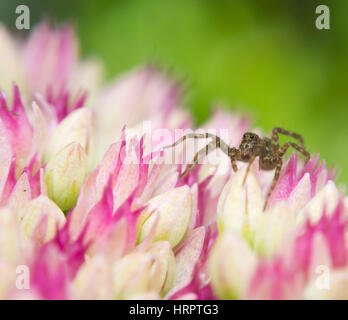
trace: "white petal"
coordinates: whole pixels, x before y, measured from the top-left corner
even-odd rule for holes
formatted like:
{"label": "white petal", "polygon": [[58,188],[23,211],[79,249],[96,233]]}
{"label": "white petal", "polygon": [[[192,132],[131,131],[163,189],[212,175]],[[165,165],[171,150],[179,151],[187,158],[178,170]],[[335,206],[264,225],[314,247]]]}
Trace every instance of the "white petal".
{"label": "white petal", "polygon": [[192,208],[192,199],[190,189],[186,184],[185,186],[173,189],[150,200],[147,204],[148,206],[143,213],[139,223],[140,227],[138,231],[138,240],[141,242],[151,230],[151,227],[155,220],[155,216],[151,213],[157,211],[160,216],[155,232],[153,241],[166,240],[174,247],[182,240],[187,230],[191,216]]}
{"label": "white petal", "polygon": [[263,200],[259,183],[252,172],[249,173],[245,185],[242,187],[242,183],[245,173],[245,169],[243,169],[234,174],[227,183],[224,188],[219,199],[217,211],[217,218],[219,231],[228,230],[236,231],[242,233],[251,231],[252,233],[257,224],[259,219],[263,213],[262,209],[263,205]]}
{"label": "white petal", "polygon": [[340,195],[338,191],[334,182],[329,180],[325,187],[317,193],[299,213],[297,217],[297,223],[303,223],[308,217],[313,224],[319,221],[322,215],[324,209],[325,207],[329,214],[333,212],[338,203]]}
{"label": "white petal", "polygon": [[246,242],[238,235],[227,231],[220,235],[218,237],[213,247],[208,260],[208,269],[214,291],[220,299],[240,299],[245,296],[249,283],[249,281],[256,265],[256,257]]}

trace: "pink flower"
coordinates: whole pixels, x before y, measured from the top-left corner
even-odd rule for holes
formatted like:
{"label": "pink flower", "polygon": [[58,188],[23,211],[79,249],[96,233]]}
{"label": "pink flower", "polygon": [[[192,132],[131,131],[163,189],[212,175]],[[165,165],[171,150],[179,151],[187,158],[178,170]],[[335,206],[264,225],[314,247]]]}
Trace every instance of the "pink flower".
{"label": "pink flower", "polygon": [[285,163],[267,209],[263,211],[264,200],[274,173],[259,170],[257,160],[252,166],[245,184],[242,183],[247,164],[238,162],[238,172],[232,170],[229,158],[218,150],[212,153],[183,179],[180,174],[199,148],[204,148],[208,140],[187,141],[186,148],[163,149],[189,132],[209,132],[218,135],[231,146],[238,146],[244,132],[249,130],[249,120],[241,115],[217,109],[209,120],[199,128],[190,129],[193,121],[182,105],[180,84],[152,66],[140,67],[116,79],[104,88],[100,87],[100,65],[93,60],[79,61],[76,36],[69,25],[53,30],[44,22],[23,42],[17,42],[1,26],[0,37],[5,49],[0,55],[0,67],[9,69],[0,76],[0,269],[0,299],[279,299],[346,298],[348,278],[347,220],[348,199],[334,183],[334,174],[317,155],[305,165],[294,155]]}
{"label": "pink flower", "polygon": [[[218,210],[219,239],[214,246],[210,259],[210,273],[215,290],[221,298],[262,299],[279,299],[344,298],[344,292],[336,281],[333,285],[328,279],[324,286],[320,285],[322,269],[326,272],[326,276],[341,274],[347,269],[347,208],[344,204],[342,196],[330,178],[330,173],[321,165],[315,168],[318,158],[313,158],[303,169],[297,170],[298,160],[293,155],[283,170],[280,182],[277,186],[269,209],[263,213],[261,209],[264,195],[260,186],[265,176],[257,173],[248,178],[245,188],[240,182],[243,174],[243,170],[231,178],[221,195]],[[224,262],[224,258],[219,259],[218,252],[226,252],[225,246],[238,246],[242,246],[237,250],[239,259]],[[249,272],[242,278],[240,271],[233,271],[235,267]],[[231,277],[230,283],[220,282],[226,277]]]}

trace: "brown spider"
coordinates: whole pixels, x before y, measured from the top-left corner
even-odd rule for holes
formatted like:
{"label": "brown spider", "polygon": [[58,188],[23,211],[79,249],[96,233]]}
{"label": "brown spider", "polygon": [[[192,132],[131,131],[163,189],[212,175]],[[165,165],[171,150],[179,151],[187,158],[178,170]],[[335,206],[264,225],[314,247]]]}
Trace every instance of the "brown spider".
{"label": "brown spider", "polygon": [[[230,147],[219,137],[209,133],[197,134],[188,134],[177,140],[174,144],[164,147],[165,148],[169,148],[174,147],[188,138],[192,138],[196,139],[203,138],[212,138],[212,141],[208,143],[205,147],[198,151],[194,156],[193,163],[189,164],[179,178],[183,177],[197,166],[199,158],[210,153],[212,151],[219,148],[231,159],[231,164],[235,173],[237,169],[236,161],[248,162],[248,164],[243,181],[243,186],[245,182],[252,164],[256,157],[259,156],[259,167],[263,170],[270,170],[275,169],[274,177],[270,188],[267,194],[263,210],[265,210],[269,199],[279,178],[280,172],[282,167],[283,161],[282,159],[288,148],[292,147],[299,152],[302,153],[305,158],[306,164],[310,158],[310,154],[305,149],[304,142],[302,136],[296,133],[280,128],[274,128],[272,131],[272,138],[260,138],[257,134],[250,132],[246,132],[243,136],[242,140],[238,148]],[[280,147],[278,134],[283,134],[294,138],[298,140],[301,146],[298,145],[292,142],[288,142]]]}

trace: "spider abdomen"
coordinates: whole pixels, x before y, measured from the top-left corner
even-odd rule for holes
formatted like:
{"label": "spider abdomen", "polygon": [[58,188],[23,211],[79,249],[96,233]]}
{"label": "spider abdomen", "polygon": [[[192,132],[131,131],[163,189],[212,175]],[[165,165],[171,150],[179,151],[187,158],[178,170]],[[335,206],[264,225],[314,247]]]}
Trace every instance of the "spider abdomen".
{"label": "spider abdomen", "polygon": [[275,168],[276,168],[277,165],[279,161],[280,160],[276,157],[262,156],[264,157],[260,157],[259,164],[261,169],[264,170],[271,170]]}

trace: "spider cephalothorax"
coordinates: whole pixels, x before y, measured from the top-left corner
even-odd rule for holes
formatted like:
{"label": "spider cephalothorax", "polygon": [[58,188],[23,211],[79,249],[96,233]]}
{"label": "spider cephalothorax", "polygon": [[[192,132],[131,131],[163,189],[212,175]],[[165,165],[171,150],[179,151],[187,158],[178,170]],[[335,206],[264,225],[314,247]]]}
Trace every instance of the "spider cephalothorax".
{"label": "spider cephalothorax", "polygon": [[261,151],[261,146],[260,142],[262,141],[258,135],[254,133],[250,132],[246,132],[243,136],[242,140],[237,151],[236,156],[237,160],[245,162],[249,162],[253,155],[260,155]]}
{"label": "spider cephalothorax", "polygon": [[[265,211],[270,196],[279,178],[280,172],[283,162],[283,157],[289,147],[293,148],[304,155],[306,164],[311,156],[305,149],[303,139],[301,135],[286,130],[281,128],[273,128],[271,138],[261,138],[256,134],[252,132],[246,132],[243,136],[242,140],[238,148],[228,146],[221,138],[210,133],[200,134],[188,134],[179,139],[173,144],[164,148],[173,147],[189,138],[199,139],[200,138],[212,138],[212,140],[203,148],[195,154],[192,164],[188,165],[184,172],[180,175],[183,177],[189,172],[195,168],[198,163],[199,158],[209,153],[219,147],[224,153],[228,155],[231,160],[232,167],[235,172],[237,171],[236,161],[248,162],[248,164],[243,182],[244,185],[251,166],[256,157],[259,157],[259,167],[263,170],[270,170],[275,169],[275,174],[272,183],[265,200],[264,209]],[[279,146],[279,139],[278,134],[282,134],[293,137],[299,141],[300,145],[296,144],[292,142],[288,142],[281,146]]]}

